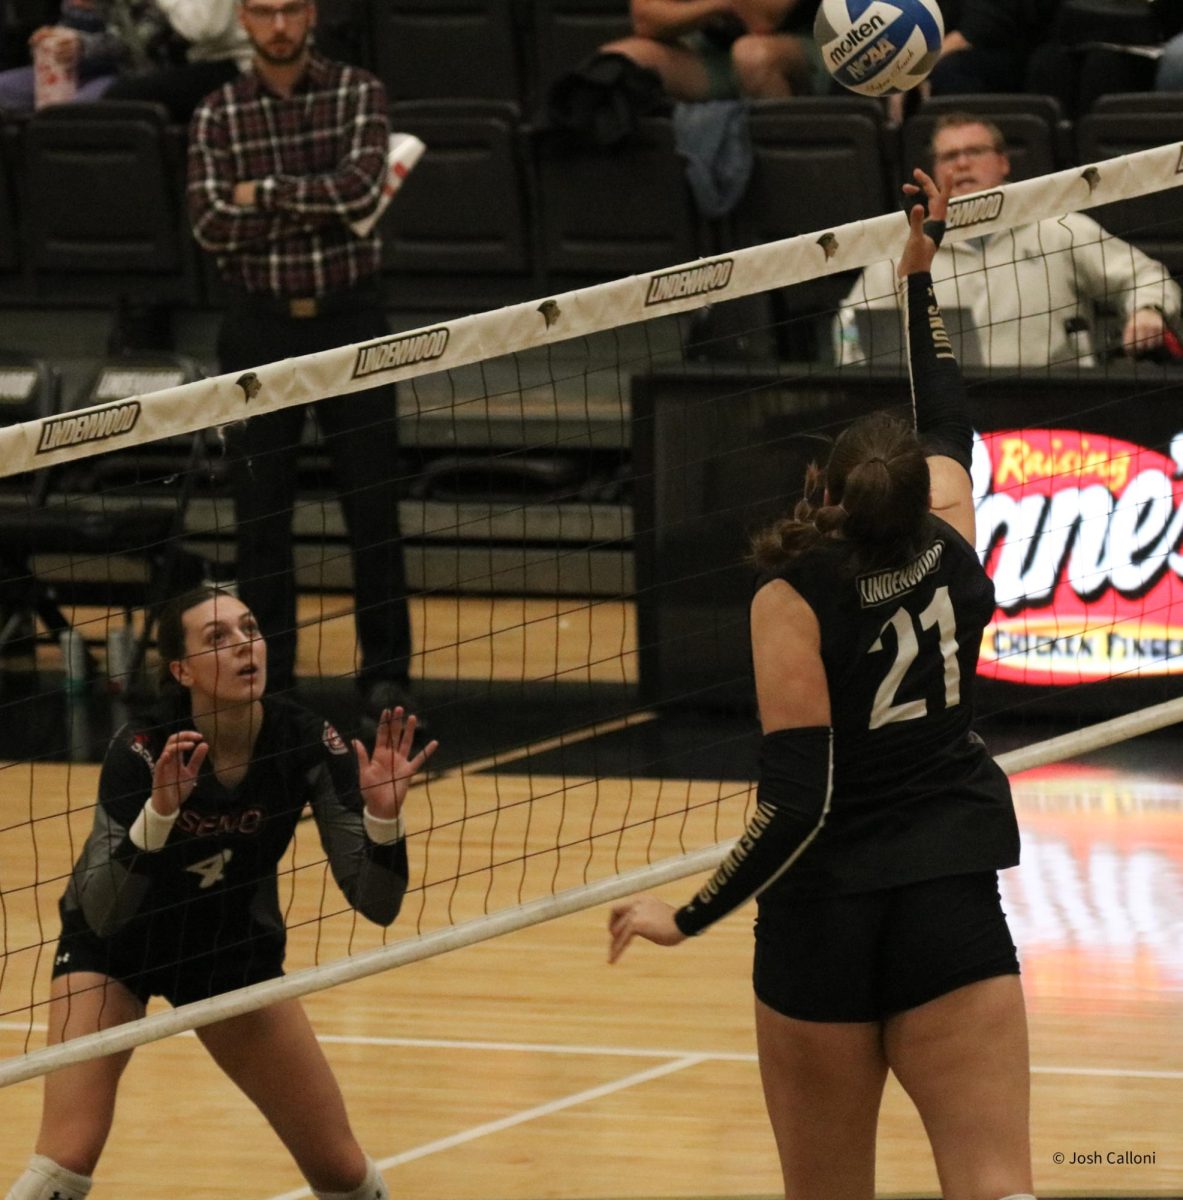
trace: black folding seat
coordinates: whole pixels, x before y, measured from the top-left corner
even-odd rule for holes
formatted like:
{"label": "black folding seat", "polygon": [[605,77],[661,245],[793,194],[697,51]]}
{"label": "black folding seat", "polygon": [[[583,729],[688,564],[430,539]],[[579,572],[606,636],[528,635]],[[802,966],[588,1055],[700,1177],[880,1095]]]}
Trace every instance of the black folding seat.
{"label": "black folding seat", "polygon": [[20,264],[17,202],[16,197],[16,165],[14,157],[18,133],[15,124],[6,120],[0,113],[0,276],[10,275],[16,272]]}
{"label": "black folding seat", "polygon": [[75,304],[115,303],[122,297],[133,297],[137,303],[194,304],[199,297],[197,255],[185,211],[183,195],[184,166],[178,141],[170,136],[167,111],[159,105],[135,101],[99,101],[43,108],[27,121],[22,138],[22,228],[33,293],[40,300]]}
{"label": "black folding seat", "polygon": [[532,41],[534,60],[532,75],[538,90],[537,97],[540,101],[555,78],[578,65],[603,45],[628,35],[631,31],[628,0],[533,0],[532,19]]}
{"label": "black folding seat", "polygon": [[391,129],[417,135],[428,147],[385,212],[379,227],[383,240],[383,269],[389,273],[386,290],[388,306],[397,309],[442,309],[459,315],[530,298],[537,290],[531,245],[527,180],[522,155],[517,107],[507,101],[405,101],[391,106]]}
{"label": "black folding seat", "polygon": [[374,70],[385,84],[391,101],[414,99],[477,98],[519,101],[523,93],[523,73],[520,62],[519,27],[514,0],[383,0],[371,6],[371,36]]}
{"label": "black folding seat", "polygon": [[640,118],[635,133],[612,148],[567,145],[562,138],[543,132],[530,138],[538,201],[542,264],[548,290],[553,292],[682,263],[702,256],[710,248],[687,183],[685,163],[676,150],[672,120],[662,115]]}
{"label": "black folding seat", "polygon": [[[824,97],[760,102],[752,106],[749,119],[754,159],[752,176],[745,194],[729,219],[727,237],[735,247],[747,247],[811,232],[821,235],[842,224],[880,215],[895,205],[887,183],[893,160],[893,136],[878,102],[856,97]],[[771,311],[777,321],[777,353],[784,358],[807,361],[826,357],[832,313],[853,282],[853,272],[828,273],[777,291]],[[818,266],[824,268],[829,257],[820,241],[816,251]]]}
{"label": "black folding seat", "polygon": [[[138,670],[157,612],[170,595],[201,580],[204,565],[181,545],[185,518],[205,455],[206,436],[203,432],[64,461],[33,473],[20,503],[9,499],[0,508],[0,559],[3,563],[1,601],[9,636],[30,627],[28,617],[39,616],[50,636],[59,639],[71,628],[61,606],[84,601],[117,609],[142,609],[144,613],[126,667]],[[22,420],[33,405],[37,415],[58,419],[40,430],[47,452],[59,444],[68,446],[76,435],[66,426],[71,412],[108,404],[111,428],[121,428],[120,401],[201,378],[197,364],[182,355],[156,354],[106,360],[96,364],[85,387],[72,399],[63,400],[53,375],[34,361],[8,356],[8,374],[35,373],[35,385],[19,409]],[[9,422],[17,415],[18,405],[0,406]],[[133,424],[138,415],[130,404],[126,409]]]}

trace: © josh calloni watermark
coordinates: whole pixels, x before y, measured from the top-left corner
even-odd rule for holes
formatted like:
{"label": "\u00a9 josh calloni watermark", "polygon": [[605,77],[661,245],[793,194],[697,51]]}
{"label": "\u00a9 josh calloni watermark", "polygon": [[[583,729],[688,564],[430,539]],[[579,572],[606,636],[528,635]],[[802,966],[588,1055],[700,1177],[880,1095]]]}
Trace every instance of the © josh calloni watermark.
{"label": "\u00a9 josh calloni watermark", "polygon": [[1108,1165],[1146,1166],[1156,1165],[1156,1151],[1137,1151],[1130,1149],[1105,1151],[1093,1150],[1074,1150],[1067,1153],[1058,1151],[1051,1156],[1055,1165],[1081,1166]]}

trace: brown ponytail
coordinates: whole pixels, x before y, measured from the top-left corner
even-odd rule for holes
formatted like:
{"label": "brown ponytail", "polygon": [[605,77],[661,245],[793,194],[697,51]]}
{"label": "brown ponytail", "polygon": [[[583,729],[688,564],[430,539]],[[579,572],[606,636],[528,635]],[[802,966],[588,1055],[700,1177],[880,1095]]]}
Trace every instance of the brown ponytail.
{"label": "brown ponytail", "polygon": [[805,494],[790,515],[757,534],[752,541],[752,556],[757,567],[764,571],[780,571],[801,555],[837,536],[855,545],[855,570],[888,565],[906,558],[915,550],[929,503],[930,481],[927,460],[912,427],[885,413],[874,413],[853,423],[836,440],[825,471],[812,464],[806,475]]}

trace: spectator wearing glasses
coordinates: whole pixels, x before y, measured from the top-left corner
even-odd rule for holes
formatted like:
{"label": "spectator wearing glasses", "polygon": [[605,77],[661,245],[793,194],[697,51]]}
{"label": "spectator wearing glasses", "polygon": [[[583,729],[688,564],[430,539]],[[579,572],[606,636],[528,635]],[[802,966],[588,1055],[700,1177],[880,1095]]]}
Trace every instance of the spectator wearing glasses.
{"label": "spectator wearing glasses", "polygon": [[[375,75],[321,56],[311,45],[318,10],[312,0],[239,0],[239,16],[253,49],[253,68],[208,97],[195,114],[190,130],[188,207],[196,239],[214,258],[231,295],[217,341],[222,372],[246,372],[262,364],[385,337],[389,332],[379,287],[380,239],[374,231],[361,236],[352,228],[378,208],[387,171],[389,132],[387,94]],[[389,707],[416,708],[407,691],[411,640],[398,513],[396,404],[393,384],[317,402],[314,411],[331,457],[351,546],[360,662],[358,681],[371,722]],[[255,415],[227,435],[235,500],[239,593],[268,632],[271,689],[280,692],[293,686],[297,636],[292,521],[304,411],[297,406]]]}
{"label": "spectator wearing glasses", "polygon": [[[946,240],[935,256],[932,271],[938,301],[946,312],[956,308],[968,312],[977,332],[984,364],[993,367],[1093,366],[1105,349],[1096,335],[1098,307],[1116,314],[1122,326],[1118,353],[1134,356],[1160,351],[1168,325],[1180,313],[1180,290],[1163,266],[1132,245],[1108,234],[1094,219],[1080,212],[958,241]],[[948,113],[937,121],[930,146],[934,177],[943,187],[947,182],[952,199],[1002,186],[1011,172],[1005,140],[997,125],[969,113]],[[861,361],[876,351],[860,344],[858,309],[898,308],[894,263],[885,260],[865,268],[844,300],[838,320],[838,358],[845,363]]]}

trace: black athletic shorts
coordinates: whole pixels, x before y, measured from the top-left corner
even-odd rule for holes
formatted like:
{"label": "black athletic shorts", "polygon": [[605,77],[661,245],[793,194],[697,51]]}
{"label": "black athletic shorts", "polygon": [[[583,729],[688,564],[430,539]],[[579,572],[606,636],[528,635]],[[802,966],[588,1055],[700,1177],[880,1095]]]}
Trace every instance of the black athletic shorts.
{"label": "black athletic shorts", "polygon": [[283,950],[270,938],[264,946],[236,948],[203,955],[178,962],[174,953],[151,958],[140,949],[132,950],[122,949],[93,932],[78,909],[62,913],[63,926],[53,964],[52,978],[78,971],[96,972],[117,980],[125,986],[145,1005],[153,995],[160,995],[175,1007],[282,975]]}
{"label": "black athletic shorts", "polygon": [[1016,953],[1003,913],[995,871],[936,879],[880,891],[840,896],[789,898],[761,909],[757,922],[753,981],[757,997],[776,1012],[797,1019],[832,1022],[872,1022],[924,1003],[971,982],[1020,972]]}

